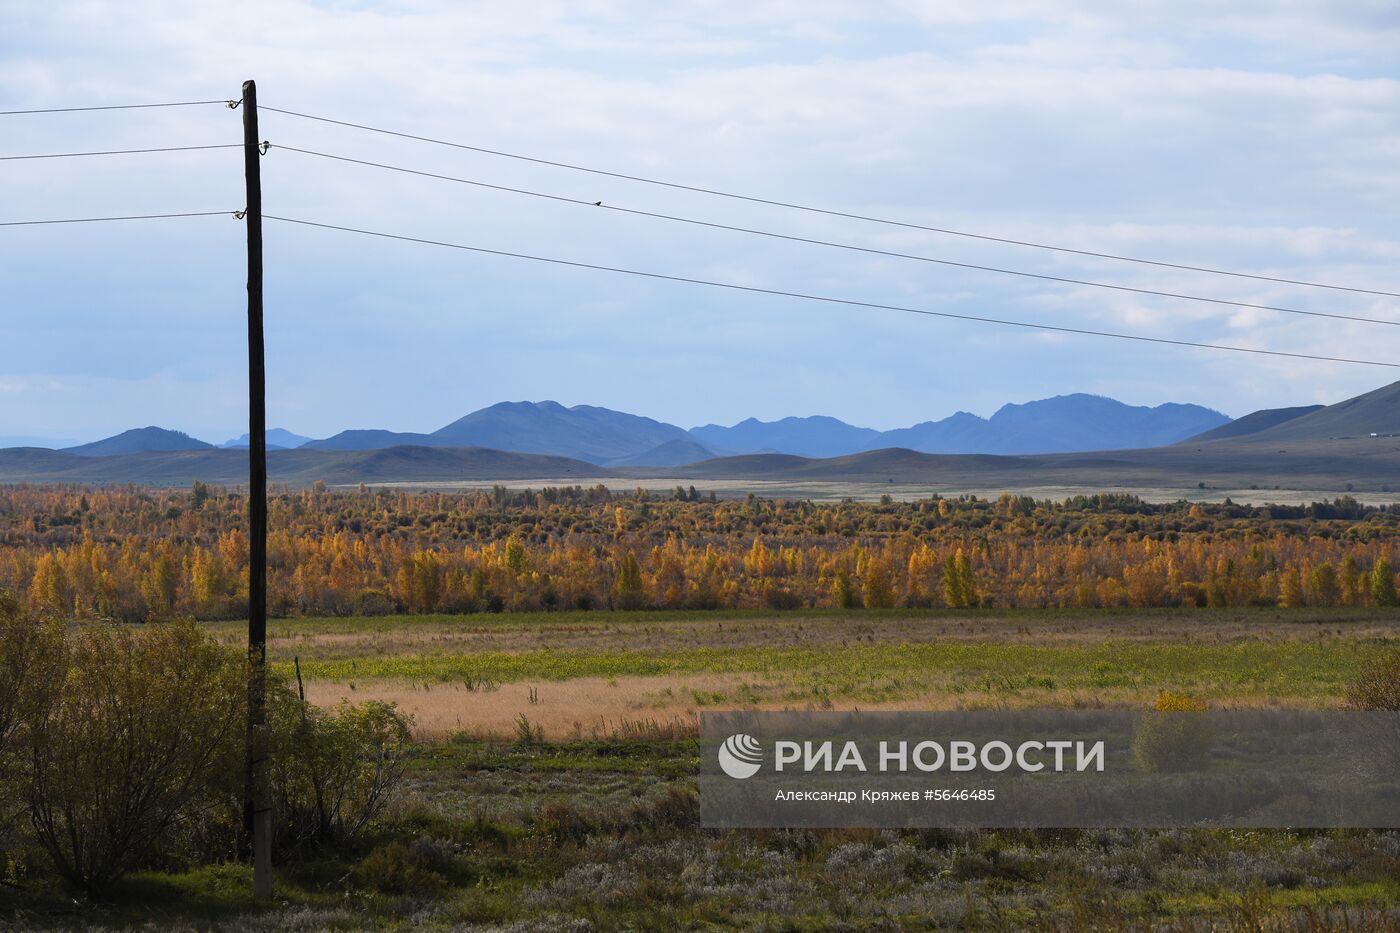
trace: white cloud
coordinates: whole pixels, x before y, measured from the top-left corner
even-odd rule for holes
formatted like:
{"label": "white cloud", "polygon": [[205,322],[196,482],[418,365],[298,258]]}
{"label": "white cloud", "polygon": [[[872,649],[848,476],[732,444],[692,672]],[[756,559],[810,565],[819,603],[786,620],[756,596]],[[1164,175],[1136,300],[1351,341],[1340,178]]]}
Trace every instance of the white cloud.
{"label": "white cloud", "polygon": [[[237,16],[218,6],[145,0],[129,3],[8,4],[0,17],[0,104],[10,106],[231,96],[244,76],[258,77],[262,102],[512,151],[989,234],[1282,276],[1390,288],[1400,244],[1385,205],[1400,189],[1400,76],[1393,57],[1400,24],[1389,5],[1289,2],[1107,4],[907,2],[593,3],[482,4],[253,2]],[[1332,399],[1376,384],[1386,373],[1150,348],[1040,336],[831,308],[799,313],[790,302],[533,268],[516,262],[282,228],[270,268],[287,302],[277,320],[303,430],[327,432],[354,422],[429,429],[472,402],[549,394],[627,407],[685,423],[802,408],[890,426],[973,406],[956,398],[1016,400],[1084,388],[1140,394],[1143,368],[1169,361],[1158,397],[1211,402],[1237,413],[1244,400]],[[522,251],[885,302],[1341,356],[1396,354],[1400,335],[1368,328],[1045,284],[675,227],[314,161],[274,149],[267,163],[269,204],[288,214]],[[107,359],[77,354],[117,410],[144,421],[153,396],[124,379],[169,372],[168,360],[223,352],[237,308],[237,236],[230,232],[18,237],[0,284],[77,336],[87,315],[182,322],[177,333],[110,335]],[[1396,301],[1122,264],[796,214],[341,130],[266,113],[263,134],[275,141],[586,198],[977,263],[1260,303],[1400,319]],[[64,163],[9,163],[0,194],[8,217],[242,206],[236,152]],[[134,114],[5,118],[9,151],[220,141],[237,135],[237,114],[214,108]],[[714,342],[737,376],[701,395],[667,383],[704,377],[696,346]],[[189,430],[235,433],[236,386],[213,379],[198,386],[224,399]],[[12,335],[19,368],[61,367],[41,327]],[[73,410],[31,394],[40,424],[0,423],[0,431],[72,430]],[[344,378],[369,369],[403,374],[402,381]],[[83,263],[63,259],[62,244],[81,244]],[[539,336],[576,334],[571,346]]]}

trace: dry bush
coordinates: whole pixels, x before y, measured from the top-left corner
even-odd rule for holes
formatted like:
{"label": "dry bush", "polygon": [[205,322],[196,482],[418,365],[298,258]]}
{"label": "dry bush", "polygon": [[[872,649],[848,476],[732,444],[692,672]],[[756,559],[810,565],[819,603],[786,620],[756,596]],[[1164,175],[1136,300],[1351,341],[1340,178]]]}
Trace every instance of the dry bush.
{"label": "dry bush", "polygon": [[1362,667],[1349,686],[1347,694],[1347,703],[1350,708],[1358,710],[1387,711],[1400,711],[1400,651],[1392,650],[1383,653]]}

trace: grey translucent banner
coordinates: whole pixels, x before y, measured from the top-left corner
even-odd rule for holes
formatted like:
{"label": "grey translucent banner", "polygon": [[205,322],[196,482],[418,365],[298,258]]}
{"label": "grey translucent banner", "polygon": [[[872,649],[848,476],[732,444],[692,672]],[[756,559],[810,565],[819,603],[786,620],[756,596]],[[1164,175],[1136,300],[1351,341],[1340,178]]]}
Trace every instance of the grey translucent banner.
{"label": "grey translucent banner", "polygon": [[1282,710],[1189,712],[1073,711],[832,712],[708,712],[701,715],[700,816],[707,827],[1400,827],[1400,713]]}

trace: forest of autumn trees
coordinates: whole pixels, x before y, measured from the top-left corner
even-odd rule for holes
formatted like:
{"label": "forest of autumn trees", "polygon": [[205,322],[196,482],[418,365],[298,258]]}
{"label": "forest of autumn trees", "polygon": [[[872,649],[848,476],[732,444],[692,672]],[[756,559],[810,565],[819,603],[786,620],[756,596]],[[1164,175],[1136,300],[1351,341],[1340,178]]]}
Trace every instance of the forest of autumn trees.
{"label": "forest of autumn trees", "polygon": [[[1155,505],[1127,496],[1093,496],[1052,503],[1014,496],[871,503],[703,499],[693,491],[617,494],[602,487],[458,492],[329,491],[320,483],[310,490],[274,492],[270,507],[270,609],[276,616],[662,608],[937,607],[1392,606],[1397,604],[1395,567],[1400,507],[1364,507],[1349,498],[1303,507],[1176,503]],[[0,584],[43,613],[134,620],[192,615],[202,619],[242,617],[247,593],[246,497],[198,483],[191,489],[0,487]]]}

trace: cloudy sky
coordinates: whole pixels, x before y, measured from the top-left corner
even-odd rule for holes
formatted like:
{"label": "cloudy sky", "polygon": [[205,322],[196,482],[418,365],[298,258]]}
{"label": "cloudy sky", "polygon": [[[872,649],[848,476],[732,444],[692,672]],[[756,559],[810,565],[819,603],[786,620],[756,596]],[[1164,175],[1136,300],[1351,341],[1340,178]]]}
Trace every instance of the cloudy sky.
{"label": "cloudy sky", "polygon": [[[12,0],[0,7],[0,110],[228,98],[256,77],[262,104],[546,159],[938,227],[1245,272],[1400,292],[1400,8],[1388,0],[1093,3],[768,0],[681,3],[577,2],[71,2]],[[1141,404],[1189,400],[1238,415],[1260,407],[1335,401],[1397,379],[1397,371],[1078,337],[651,281],[267,221],[269,423],[319,437],[353,426],[427,431],[496,400],[546,399],[619,408],[684,425],[822,413],[880,429],[1079,390]],[[266,213],[515,252],[870,302],[1292,352],[1400,361],[1400,328],[1156,298],[790,243],[416,177],[279,150],[280,144],[617,206],[963,262],[1253,303],[1400,321],[1400,299],[1133,265],[760,206],[262,113]],[[0,357],[0,435],[88,439],[153,422],[217,442],[245,431],[243,226],[230,217],[0,229],[4,332]],[[228,150],[0,163],[0,221],[242,208],[241,152]],[[3,155],[238,142],[239,113],[218,106],[3,117]]]}

